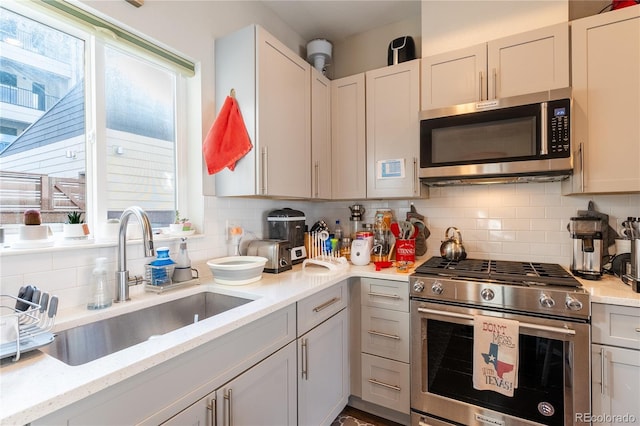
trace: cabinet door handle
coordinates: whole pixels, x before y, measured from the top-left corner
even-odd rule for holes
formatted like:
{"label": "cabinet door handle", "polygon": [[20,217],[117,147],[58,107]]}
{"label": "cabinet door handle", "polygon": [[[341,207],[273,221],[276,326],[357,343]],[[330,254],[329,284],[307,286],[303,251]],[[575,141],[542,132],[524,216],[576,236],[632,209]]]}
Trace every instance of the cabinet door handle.
{"label": "cabinet door handle", "polygon": [[370,296],[379,297],[389,298],[397,300],[401,299],[402,298],[398,295],[394,294],[390,294],[373,292],[368,292],[369,297]]}
{"label": "cabinet door handle", "polygon": [[482,101],[483,99],[483,80],[484,80],[482,71],[480,71],[479,74],[479,94],[478,101]]}
{"label": "cabinet door handle", "polygon": [[267,195],[268,183],[267,181],[268,177],[268,159],[267,146],[263,146],[261,152],[262,174],[262,180],[261,184],[262,188],[261,189],[262,195]]}
{"label": "cabinet door handle", "polygon": [[384,387],[400,392],[401,390],[402,389],[398,386],[389,384],[382,382],[381,382],[375,379],[368,379],[369,382],[375,385],[376,385]]}
{"label": "cabinet door handle", "polygon": [[306,380],[308,380],[308,339],[302,339],[302,349],[301,353],[302,359],[302,366],[301,377],[305,379]]}
{"label": "cabinet door handle", "polygon": [[635,331],[640,333],[640,327],[636,327],[635,330]]}
{"label": "cabinet door handle", "polygon": [[396,340],[400,340],[400,336],[386,333],[379,332],[374,330],[368,330],[368,332],[369,334],[378,336],[392,339]]}
{"label": "cabinet door handle", "polygon": [[316,160],[314,165],[315,183],[315,198],[318,198],[319,194],[319,162],[317,161]]}
{"label": "cabinet door handle", "polygon": [[226,405],[226,414],[227,426],[232,426],[233,422],[232,421],[232,390],[228,389],[224,396],[224,398]]}
{"label": "cabinet door handle", "polygon": [[601,395],[605,394],[604,390],[605,380],[605,369],[606,365],[605,358],[606,354],[605,353],[605,349],[602,347],[600,348],[601,364],[600,381]]}
{"label": "cabinet door handle", "polygon": [[313,311],[317,313],[336,303],[341,299],[337,297],[335,297],[322,304],[313,308]]}
{"label": "cabinet door handle", "polygon": [[492,69],[493,88],[493,95],[492,99],[496,99],[497,95],[497,69],[495,68]]}
{"label": "cabinet door handle", "polygon": [[580,170],[580,182],[581,187],[580,192],[584,192],[585,190],[585,179],[584,162],[583,145],[584,144],[580,143],[578,152],[579,156]]}
{"label": "cabinet door handle", "polygon": [[412,183],[412,192],[414,196],[420,195],[418,193],[418,185],[417,187],[418,179],[418,161],[416,157],[413,157],[413,174],[414,172]]}
{"label": "cabinet door handle", "polygon": [[210,424],[213,426],[217,426],[217,414],[216,412],[217,402],[215,397],[210,400],[210,401],[207,405],[207,410],[209,411],[210,419]]}

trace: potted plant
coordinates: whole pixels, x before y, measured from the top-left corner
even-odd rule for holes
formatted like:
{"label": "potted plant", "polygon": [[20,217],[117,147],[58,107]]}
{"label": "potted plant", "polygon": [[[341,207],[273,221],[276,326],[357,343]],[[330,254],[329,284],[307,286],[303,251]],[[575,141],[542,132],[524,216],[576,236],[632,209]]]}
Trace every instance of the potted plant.
{"label": "potted plant", "polygon": [[87,225],[82,218],[82,212],[76,211],[72,211],[67,214],[67,222],[63,224],[63,237],[70,239],[85,239],[89,234],[89,229]]}

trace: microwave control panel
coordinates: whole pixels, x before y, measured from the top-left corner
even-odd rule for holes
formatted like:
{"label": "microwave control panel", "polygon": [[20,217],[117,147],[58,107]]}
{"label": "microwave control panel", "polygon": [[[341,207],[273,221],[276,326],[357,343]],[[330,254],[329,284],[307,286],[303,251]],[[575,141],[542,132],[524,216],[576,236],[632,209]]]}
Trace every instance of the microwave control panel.
{"label": "microwave control panel", "polygon": [[550,156],[557,156],[562,157],[570,155],[570,99],[561,99],[563,100],[550,101],[547,106],[548,122],[548,152]]}

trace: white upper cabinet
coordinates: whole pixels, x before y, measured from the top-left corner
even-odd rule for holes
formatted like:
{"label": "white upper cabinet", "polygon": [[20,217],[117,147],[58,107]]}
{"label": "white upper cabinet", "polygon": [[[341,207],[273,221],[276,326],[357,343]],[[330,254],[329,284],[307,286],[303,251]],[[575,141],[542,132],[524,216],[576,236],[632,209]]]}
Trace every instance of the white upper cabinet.
{"label": "white upper cabinet", "polygon": [[366,199],[366,147],[365,78],[364,73],[354,75],[331,81],[331,114],[332,118],[331,127],[332,136],[331,140],[332,178],[331,182],[333,199]]}
{"label": "white upper cabinet", "polygon": [[236,97],[251,140],[254,146],[248,154],[237,162],[234,172],[226,169],[216,175],[216,196],[263,196],[309,198],[311,194],[311,120],[310,103],[311,90],[310,65],[258,25],[252,25],[215,41],[216,102],[219,110],[231,89],[235,89]]}
{"label": "white upper cabinet", "polygon": [[387,198],[414,197],[419,196],[421,187],[418,177],[420,90],[420,60],[414,60],[366,72],[366,117],[367,197],[372,198],[382,197]]}
{"label": "white upper cabinet", "polygon": [[422,109],[426,110],[445,106],[469,103],[479,101],[486,97],[486,88],[483,92],[487,66],[486,43],[478,45],[423,58],[422,61]]}
{"label": "white upper cabinet", "polygon": [[569,58],[569,28],[567,23],[559,24],[491,41],[487,45],[488,69],[488,99],[508,97],[554,89],[570,87]]}
{"label": "white upper cabinet", "polygon": [[331,153],[331,81],[311,66],[311,135],[312,157],[312,167],[311,171],[312,191],[311,198],[318,199],[331,199],[332,160]]}
{"label": "white upper cabinet", "polygon": [[597,193],[640,192],[640,128],[638,121],[640,114],[640,7],[629,7],[577,20],[572,23],[573,139],[575,164],[573,178],[562,187],[566,193]]}
{"label": "white upper cabinet", "polygon": [[506,37],[463,49],[427,57],[422,60],[422,109],[426,110],[446,106],[480,101],[490,99],[507,97],[566,87],[570,87],[569,72],[569,30],[567,22]]}

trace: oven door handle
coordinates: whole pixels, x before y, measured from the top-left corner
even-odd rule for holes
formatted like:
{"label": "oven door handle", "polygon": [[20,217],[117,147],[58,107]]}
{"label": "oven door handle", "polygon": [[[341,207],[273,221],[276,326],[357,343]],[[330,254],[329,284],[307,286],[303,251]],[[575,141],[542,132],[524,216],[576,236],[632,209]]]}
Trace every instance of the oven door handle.
{"label": "oven door handle", "polygon": [[[564,334],[567,335],[576,335],[576,330],[564,328],[547,326],[542,325],[519,322],[520,327],[534,330],[551,332]],[[469,320],[473,320],[474,316],[466,314],[439,311],[426,308],[419,307],[417,312],[421,313],[432,314],[457,318]]]}

